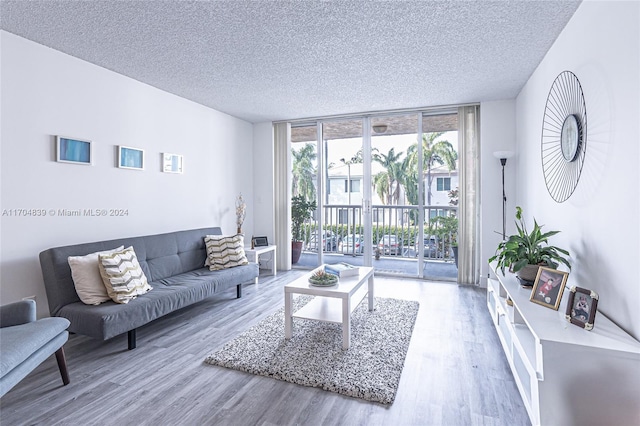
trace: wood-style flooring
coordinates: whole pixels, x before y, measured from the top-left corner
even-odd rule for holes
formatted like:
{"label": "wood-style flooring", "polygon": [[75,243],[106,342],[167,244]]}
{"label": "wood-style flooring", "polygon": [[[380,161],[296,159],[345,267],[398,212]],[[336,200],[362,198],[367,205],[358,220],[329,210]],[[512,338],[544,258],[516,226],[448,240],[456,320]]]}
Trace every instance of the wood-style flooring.
{"label": "wood-style flooring", "polygon": [[7,425],[402,425],[529,425],[529,420],[487,310],[485,290],[455,284],[376,276],[375,296],[419,300],[420,308],[395,401],[390,407],[321,390],[205,364],[203,360],[208,354],[283,305],[283,285],[304,272],[294,270],[274,277],[261,276],[260,284],[245,286],[242,299],[235,299],[235,288],[160,319],[138,330],[138,348],[128,351],[126,334],[105,342],[72,334],[65,348],[71,383],[63,388],[54,356],[46,361],[0,400],[0,424]]}

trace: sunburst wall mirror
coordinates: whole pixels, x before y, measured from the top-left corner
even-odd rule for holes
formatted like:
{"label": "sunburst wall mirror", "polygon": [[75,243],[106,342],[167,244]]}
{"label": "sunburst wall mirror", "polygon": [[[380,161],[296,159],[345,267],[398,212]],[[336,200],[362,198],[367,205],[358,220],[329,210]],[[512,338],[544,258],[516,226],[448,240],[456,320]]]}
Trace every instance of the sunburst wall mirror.
{"label": "sunburst wall mirror", "polygon": [[552,85],[547,98],[542,127],[541,150],[542,165],[546,186],[550,195],[555,201],[560,203],[566,201],[573,193],[579,181],[585,159],[587,134],[587,115],[585,102],[581,84],[575,74],[569,71],[564,71],[557,76]]}

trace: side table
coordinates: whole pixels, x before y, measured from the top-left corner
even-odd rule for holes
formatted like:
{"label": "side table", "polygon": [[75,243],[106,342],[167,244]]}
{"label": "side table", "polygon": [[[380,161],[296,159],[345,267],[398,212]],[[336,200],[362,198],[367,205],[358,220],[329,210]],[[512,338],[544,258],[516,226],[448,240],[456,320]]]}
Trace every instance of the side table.
{"label": "side table", "polygon": [[[250,248],[245,248],[245,253],[247,258],[250,262],[259,263],[260,256],[268,253],[272,253],[272,266],[271,271],[273,276],[276,276],[277,273],[276,268],[276,245],[269,245],[269,246]],[[257,284],[259,278],[255,278],[255,283]]]}

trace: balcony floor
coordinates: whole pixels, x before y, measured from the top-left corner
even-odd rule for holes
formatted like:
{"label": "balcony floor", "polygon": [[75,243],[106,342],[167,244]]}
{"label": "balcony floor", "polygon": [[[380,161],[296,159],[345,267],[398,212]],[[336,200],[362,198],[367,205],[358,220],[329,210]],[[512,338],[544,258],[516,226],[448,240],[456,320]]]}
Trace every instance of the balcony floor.
{"label": "balcony floor", "polygon": [[[387,274],[396,274],[417,277],[417,259],[389,256],[382,256],[379,260],[373,259],[373,265],[376,272]],[[424,266],[424,277],[432,280],[457,281],[458,271],[454,263],[442,261],[425,259]],[[347,254],[329,252],[324,254],[324,263],[329,264],[343,262],[359,266],[364,265],[364,258],[361,254],[355,256]],[[312,269],[318,265],[316,252],[308,251],[304,251],[301,255],[299,262],[292,266],[299,268]]]}

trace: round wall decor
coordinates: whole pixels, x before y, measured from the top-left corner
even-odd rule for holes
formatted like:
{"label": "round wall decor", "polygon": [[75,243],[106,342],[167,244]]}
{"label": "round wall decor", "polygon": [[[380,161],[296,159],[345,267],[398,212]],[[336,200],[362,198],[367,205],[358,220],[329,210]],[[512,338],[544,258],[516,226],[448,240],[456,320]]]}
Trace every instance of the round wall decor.
{"label": "round wall decor", "polygon": [[542,164],[545,181],[549,193],[556,202],[564,202],[571,196],[575,189],[579,180],[584,162],[586,150],[587,122],[586,106],[581,85],[577,77],[571,71],[564,71],[554,80],[547,98],[542,127],[541,152]]}

